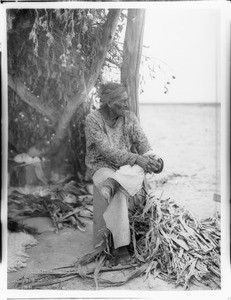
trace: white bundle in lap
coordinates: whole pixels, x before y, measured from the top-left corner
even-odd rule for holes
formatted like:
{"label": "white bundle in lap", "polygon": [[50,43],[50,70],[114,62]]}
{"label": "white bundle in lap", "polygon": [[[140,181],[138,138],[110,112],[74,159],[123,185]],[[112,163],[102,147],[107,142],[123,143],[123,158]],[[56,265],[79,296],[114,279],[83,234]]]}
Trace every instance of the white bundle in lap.
{"label": "white bundle in lap", "polygon": [[7,268],[8,272],[12,272],[17,271],[22,268],[27,266],[26,265],[26,261],[27,261],[29,257],[26,253],[26,249],[37,244],[37,240],[31,235],[22,232],[16,233],[10,233],[9,231],[8,236],[8,257],[7,262],[8,260]]}

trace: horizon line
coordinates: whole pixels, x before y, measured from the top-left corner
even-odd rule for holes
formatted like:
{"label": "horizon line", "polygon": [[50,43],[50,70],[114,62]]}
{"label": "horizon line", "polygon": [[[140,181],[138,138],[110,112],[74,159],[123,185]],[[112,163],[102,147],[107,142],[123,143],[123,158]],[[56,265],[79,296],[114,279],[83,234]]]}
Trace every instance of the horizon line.
{"label": "horizon line", "polygon": [[173,105],[171,104],[176,105],[219,105],[222,103],[220,102],[139,102],[139,104],[144,105],[142,104],[147,105],[153,104],[160,105]]}

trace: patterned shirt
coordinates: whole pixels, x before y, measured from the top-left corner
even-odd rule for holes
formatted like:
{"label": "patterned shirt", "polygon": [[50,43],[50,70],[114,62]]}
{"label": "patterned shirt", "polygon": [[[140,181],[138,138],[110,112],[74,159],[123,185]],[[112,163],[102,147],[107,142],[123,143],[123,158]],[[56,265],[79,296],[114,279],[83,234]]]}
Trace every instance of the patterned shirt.
{"label": "patterned shirt", "polygon": [[107,167],[115,169],[115,170],[122,166],[127,164],[133,166],[135,163],[138,155],[142,155],[152,149],[141,127],[137,118],[133,112],[126,111],[124,116],[120,116],[112,127],[107,124],[99,110],[97,110],[90,113],[86,118],[86,127],[85,131],[86,139],[86,156],[85,161],[87,168],[86,178],[89,179],[93,176],[94,172],[103,167]]}

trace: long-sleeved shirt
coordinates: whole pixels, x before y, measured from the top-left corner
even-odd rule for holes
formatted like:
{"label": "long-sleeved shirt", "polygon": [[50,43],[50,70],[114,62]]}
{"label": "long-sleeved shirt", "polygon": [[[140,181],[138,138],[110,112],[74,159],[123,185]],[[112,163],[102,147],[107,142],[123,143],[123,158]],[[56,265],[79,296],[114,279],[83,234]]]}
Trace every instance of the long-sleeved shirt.
{"label": "long-sleeved shirt", "polygon": [[133,112],[126,111],[124,116],[120,116],[113,127],[110,127],[105,121],[99,110],[90,113],[86,118],[86,127],[85,131],[86,141],[86,156],[85,161],[87,168],[86,178],[91,178],[95,171],[103,167],[107,167],[115,169],[115,170],[122,166],[127,164],[132,166],[135,164],[137,157],[151,150],[151,147],[141,127],[137,118]]}

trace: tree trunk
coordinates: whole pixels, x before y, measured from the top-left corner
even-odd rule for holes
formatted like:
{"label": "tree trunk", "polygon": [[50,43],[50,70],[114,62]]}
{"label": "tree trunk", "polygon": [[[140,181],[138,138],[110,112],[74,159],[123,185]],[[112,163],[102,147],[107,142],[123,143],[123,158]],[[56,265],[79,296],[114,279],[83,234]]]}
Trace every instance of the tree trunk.
{"label": "tree trunk", "polygon": [[145,16],[145,9],[128,9],[127,23],[125,36],[123,58],[123,62],[121,70],[121,82],[127,86],[129,101],[130,110],[134,112],[139,119],[139,105],[138,107],[139,99],[139,83],[140,79],[139,72],[141,57],[142,53],[143,37],[144,26]]}

